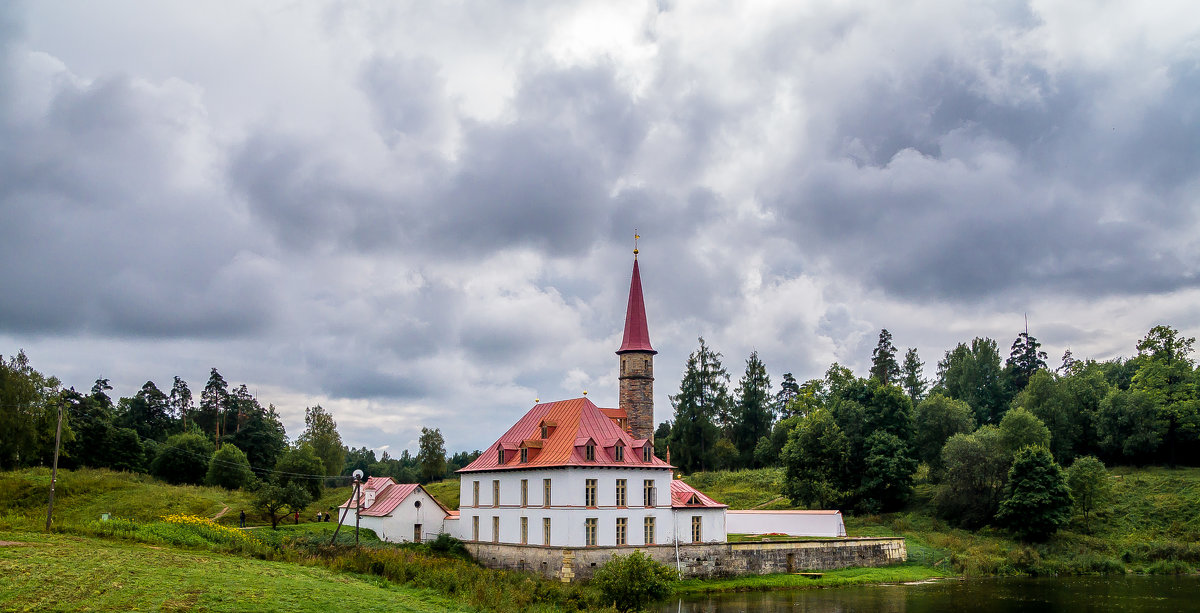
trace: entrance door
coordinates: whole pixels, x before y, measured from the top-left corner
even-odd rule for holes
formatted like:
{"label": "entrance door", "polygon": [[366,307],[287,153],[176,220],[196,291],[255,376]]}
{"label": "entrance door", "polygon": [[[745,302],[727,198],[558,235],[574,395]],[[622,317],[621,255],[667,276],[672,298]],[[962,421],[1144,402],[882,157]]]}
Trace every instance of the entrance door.
{"label": "entrance door", "polygon": [[414,529],[414,535],[413,542],[420,543],[422,535],[422,524],[415,524]]}

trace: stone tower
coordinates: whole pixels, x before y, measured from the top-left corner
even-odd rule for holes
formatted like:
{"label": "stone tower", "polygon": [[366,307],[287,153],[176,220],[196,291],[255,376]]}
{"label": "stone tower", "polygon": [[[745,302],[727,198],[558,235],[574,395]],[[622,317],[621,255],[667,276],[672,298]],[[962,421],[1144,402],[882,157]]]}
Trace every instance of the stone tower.
{"label": "stone tower", "polygon": [[650,344],[636,250],[630,287],[622,346],[618,351],[620,371],[619,408],[625,411],[629,429],[635,439],[652,439],[654,430],[653,399],[653,356],[657,353]]}

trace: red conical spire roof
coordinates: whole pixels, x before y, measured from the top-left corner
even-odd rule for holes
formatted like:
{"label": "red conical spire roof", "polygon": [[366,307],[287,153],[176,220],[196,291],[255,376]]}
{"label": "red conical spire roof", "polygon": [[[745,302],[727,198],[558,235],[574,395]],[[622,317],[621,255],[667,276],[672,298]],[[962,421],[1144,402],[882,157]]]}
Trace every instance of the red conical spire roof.
{"label": "red conical spire roof", "polygon": [[638,262],[635,255],[633,270],[630,287],[622,346],[616,353],[620,354],[628,352],[648,352],[656,354],[650,343]]}

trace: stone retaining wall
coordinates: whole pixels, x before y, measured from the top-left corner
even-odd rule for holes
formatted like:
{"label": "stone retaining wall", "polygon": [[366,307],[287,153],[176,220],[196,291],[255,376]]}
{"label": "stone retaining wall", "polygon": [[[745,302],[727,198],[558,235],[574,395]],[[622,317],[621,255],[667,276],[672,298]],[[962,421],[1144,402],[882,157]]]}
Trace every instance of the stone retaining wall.
{"label": "stone retaining wall", "polygon": [[719,577],[835,569],[856,566],[880,566],[904,562],[908,558],[903,538],[842,538],[834,539],[679,545],[677,561],[675,545],[660,545],[641,547],[610,547],[570,548],[467,542],[466,547],[480,564],[490,568],[528,571],[566,582],[590,579],[594,571],[614,555],[641,551],[658,561],[672,567],[678,565],[684,577]]}

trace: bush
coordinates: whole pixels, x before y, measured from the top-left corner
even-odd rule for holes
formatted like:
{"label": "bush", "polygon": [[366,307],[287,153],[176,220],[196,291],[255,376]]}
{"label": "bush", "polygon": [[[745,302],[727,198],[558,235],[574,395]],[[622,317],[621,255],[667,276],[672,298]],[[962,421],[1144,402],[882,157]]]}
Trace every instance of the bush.
{"label": "bush", "polygon": [[1188,574],[1192,572],[1191,566],[1184,562],[1176,560],[1160,560],[1152,564],[1145,569],[1148,574],[1159,575]]}
{"label": "bush", "polygon": [[206,485],[219,486],[230,490],[243,488],[253,482],[254,477],[246,455],[236,446],[227,443],[214,453],[209,462],[208,470],[205,479]]}
{"label": "bush", "polygon": [[604,602],[613,604],[618,610],[625,611],[641,610],[647,605],[671,595],[671,582],[677,579],[676,572],[668,567],[655,561],[640,552],[636,551],[626,556],[615,555],[595,572],[591,583],[600,590]]}
{"label": "bush", "polygon": [[190,484],[197,485],[203,482],[208,466],[208,461],[213,452],[212,444],[204,437],[197,434],[187,433],[170,437],[165,445],[160,446],[158,454],[152,464],[152,474],[172,484]]}

